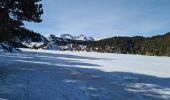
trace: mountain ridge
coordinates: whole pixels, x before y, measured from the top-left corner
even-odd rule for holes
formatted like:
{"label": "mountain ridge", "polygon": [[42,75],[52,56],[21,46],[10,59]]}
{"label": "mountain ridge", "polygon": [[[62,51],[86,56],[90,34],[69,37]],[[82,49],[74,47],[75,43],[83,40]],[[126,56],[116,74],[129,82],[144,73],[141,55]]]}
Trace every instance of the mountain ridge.
{"label": "mountain ridge", "polygon": [[[6,41],[5,43],[10,46],[16,48],[30,48],[37,49],[42,48],[40,49],[59,50],[79,51],[85,51],[92,52],[90,51],[99,52],[115,53],[126,54],[135,54],[146,55],[165,56],[170,56],[170,32],[163,35],[158,35],[150,37],[136,36],[132,37],[124,36],[119,36],[108,38],[103,39],[95,41],[89,40],[88,40],[86,36],[82,35],[76,37],[69,34],[65,34],[60,36],[51,35],[47,38],[39,34],[32,31],[29,31],[29,33],[24,32],[21,34],[16,33],[11,37],[12,41]],[[5,46],[3,44],[0,44],[1,45],[2,45],[1,48]]]}
{"label": "mountain ridge", "polygon": [[95,38],[86,36],[82,34],[75,36],[74,36],[70,34],[63,34],[61,35],[57,35],[59,36],[54,35],[54,36],[65,39],[75,40],[88,41],[96,41]]}

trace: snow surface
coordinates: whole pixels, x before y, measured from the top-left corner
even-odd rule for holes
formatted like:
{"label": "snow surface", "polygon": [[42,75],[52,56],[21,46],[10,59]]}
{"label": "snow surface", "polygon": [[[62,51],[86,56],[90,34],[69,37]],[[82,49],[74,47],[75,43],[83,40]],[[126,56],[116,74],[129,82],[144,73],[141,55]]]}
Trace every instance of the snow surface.
{"label": "snow surface", "polygon": [[39,50],[23,49],[22,48],[23,52],[17,53],[8,53],[0,52],[0,100],[170,100],[170,57],[161,57],[147,56],[133,55],[113,54],[107,53],[85,52],[58,51],[46,50]]}

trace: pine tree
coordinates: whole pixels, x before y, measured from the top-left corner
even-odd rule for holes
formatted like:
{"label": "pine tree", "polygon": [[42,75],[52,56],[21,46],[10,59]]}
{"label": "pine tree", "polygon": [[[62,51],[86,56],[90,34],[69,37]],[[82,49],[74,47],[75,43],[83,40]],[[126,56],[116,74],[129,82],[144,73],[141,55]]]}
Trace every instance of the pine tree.
{"label": "pine tree", "polygon": [[40,18],[43,13],[42,4],[38,3],[42,0],[0,0],[0,37],[1,41],[3,39],[5,40],[10,39],[10,35],[15,31],[19,31],[23,29],[25,29],[24,26],[24,21],[30,22],[34,22],[38,23],[42,21],[41,18]]}

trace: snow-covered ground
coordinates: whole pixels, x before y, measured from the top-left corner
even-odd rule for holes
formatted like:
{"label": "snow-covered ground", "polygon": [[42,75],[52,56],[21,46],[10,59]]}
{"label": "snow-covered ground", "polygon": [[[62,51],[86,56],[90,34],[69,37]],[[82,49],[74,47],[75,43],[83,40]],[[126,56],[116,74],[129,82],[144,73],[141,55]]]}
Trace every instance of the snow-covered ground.
{"label": "snow-covered ground", "polygon": [[61,51],[41,50],[37,50],[23,49],[22,48],[23,52],[17,53],[8,53],[0,52],[0,100],[170,100],[170,57],[156,57],[150,56],[130,55],[116,54],[88,52],[79,52]]}

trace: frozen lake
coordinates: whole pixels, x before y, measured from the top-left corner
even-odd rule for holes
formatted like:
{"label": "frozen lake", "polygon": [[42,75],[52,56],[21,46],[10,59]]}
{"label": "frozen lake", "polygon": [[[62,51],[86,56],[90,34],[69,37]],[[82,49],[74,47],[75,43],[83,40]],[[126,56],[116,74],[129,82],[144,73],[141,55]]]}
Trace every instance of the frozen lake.
{"label": "frozen lake", "polygon": [[106,53],[84,52],[57,51],[43,50],[37,50],[23,49],[23,52],[17,53],[8,53],[0,52],[0,100],[170,100],[170,57],[160,57],[146,56],[134,55],[112,54]]}

